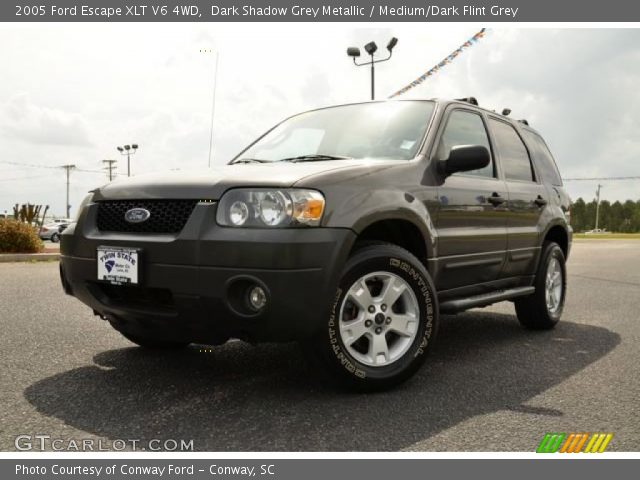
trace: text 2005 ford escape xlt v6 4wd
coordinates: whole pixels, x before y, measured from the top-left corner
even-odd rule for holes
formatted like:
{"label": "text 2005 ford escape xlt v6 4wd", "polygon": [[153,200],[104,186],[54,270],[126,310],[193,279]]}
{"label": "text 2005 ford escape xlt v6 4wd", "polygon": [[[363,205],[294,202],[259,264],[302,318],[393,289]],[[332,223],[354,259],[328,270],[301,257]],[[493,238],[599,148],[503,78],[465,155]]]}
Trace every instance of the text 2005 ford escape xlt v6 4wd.
{"label": "text 2005 ford escape xlt v6 4wd", "polygon": [[62,233],[61,277],[65,291],[81,300],[130,340],[145,347],[178,348],[193,342],[218,345],[233,337],[255,342],[301,340],[332,378],[359,389],[383,389],[406,379],[417,370],[433,343],[440,313],[452,313],[505,300],[514,300],[519,322],[531,329],[553,328],[562,312],[566,288],[565,262],[570,250],[569,202],[553,159],[542,137],[523,122],[479,108],[473,98],[456,101],[403,101],[363,103],[319,109],[291,117],[267,132],[226,166],[198,174],[176,172],[118,180],[95,190],[85,199],[76,221]]}

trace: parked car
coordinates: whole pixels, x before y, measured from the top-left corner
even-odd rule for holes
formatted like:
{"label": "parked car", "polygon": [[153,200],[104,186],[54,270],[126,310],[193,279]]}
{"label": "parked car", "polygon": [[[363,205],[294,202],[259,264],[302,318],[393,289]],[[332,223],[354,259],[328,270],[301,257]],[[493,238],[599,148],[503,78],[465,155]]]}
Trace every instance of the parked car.
{"label": "parked car", "polygon": [[60,229],[65,224],[53,223],[49,223],[51,224],[43,225],[41,228],[37,226],[33,227],[37,230],[39,237],[43,240],[49,240],[54,243],[60,242],[60,234],[64,228]]}
{"label": "parked car", "polygon": [[566,288],[566,263],[573,233],[567,221],[570,203],[551,153],[541,136],[526,123],[478,107],[474,99],[372,102],[319,109],[290,117],[260,137],[226,166],[201,173],[176,172],[133,177],[113,182],[91,192],[84,201],[77,220],[62,233],[60,273],[63,287],[135,344],[156,348],[180,348],[192,343],[220,344],[233,337],[253,342],[298,340],[335,380],[362,391],[388,388],[414,375],[433,346],[440,316],[507,300],[513,301],[520,324],[531,329],[553,329],[562,314]]}

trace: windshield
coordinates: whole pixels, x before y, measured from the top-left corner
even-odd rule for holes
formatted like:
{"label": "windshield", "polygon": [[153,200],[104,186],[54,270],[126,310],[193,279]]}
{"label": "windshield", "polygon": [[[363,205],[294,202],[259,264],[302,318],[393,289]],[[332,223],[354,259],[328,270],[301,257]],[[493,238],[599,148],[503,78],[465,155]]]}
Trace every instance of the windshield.
{"label": "windshield", "polygon": [[348,158],[383,158],[407,160],[415,157],[417,153],[434,108],[433,101],[394,101],[340,106],[308,112],[292,117],[274,128],[236,158],[235,162],[308,161],[317,160],[334,160]]}

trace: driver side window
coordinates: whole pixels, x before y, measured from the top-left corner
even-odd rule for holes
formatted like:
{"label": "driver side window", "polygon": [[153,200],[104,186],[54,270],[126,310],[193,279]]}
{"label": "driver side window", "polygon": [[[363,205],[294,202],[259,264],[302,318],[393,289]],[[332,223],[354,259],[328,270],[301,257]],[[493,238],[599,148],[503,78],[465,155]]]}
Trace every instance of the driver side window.
{"label": "driver side window", "polygon": [[[490,144],[485,126],[481,116],[477,113],[461,110],[455,110],[449,116],[447,124],[438,144],[437,155],[437,159],[447,159],[451,149],[456,146],[467,145],[478,145],[486,147],[489,152],[491,152]],[[492,178],[496,177],[492,157],[490,163],[485,167],[481,169],[460,173],[453,175],[471,175]]]}

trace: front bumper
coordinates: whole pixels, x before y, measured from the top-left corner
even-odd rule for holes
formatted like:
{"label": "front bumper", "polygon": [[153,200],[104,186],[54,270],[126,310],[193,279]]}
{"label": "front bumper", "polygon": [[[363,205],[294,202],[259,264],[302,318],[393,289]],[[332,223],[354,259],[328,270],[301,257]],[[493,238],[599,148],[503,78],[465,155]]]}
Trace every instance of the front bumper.
{"label": "front bumper", "polygon": [[[115,233],[100,232],[95,228],[97,205],[90,205],[82,214],[79,223],[66,229],[61,236],[61,278],[66,291],[93,309],[95,313],[118,324],[130,334],[150,333],[156,337],[179,341],[216,343],[231,337],[257,341],[286,341],[305,338],[314,333],[326,319],[342,268],[355,239],[355,234],[349,229],[320,228],[262,229],[223,228],[215,223],[216,203],[200,203],[195,208],[181,233],[174,235]],[[97,281],[96,248],[103,245],[140,248],[142,252],[139,286],[115,286]],[[258,312],[243,309],[245,287],[255,284],[262,286],[267,293],[268,305]]]}

